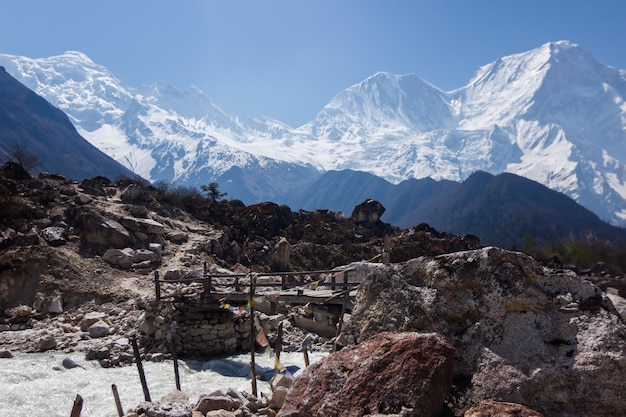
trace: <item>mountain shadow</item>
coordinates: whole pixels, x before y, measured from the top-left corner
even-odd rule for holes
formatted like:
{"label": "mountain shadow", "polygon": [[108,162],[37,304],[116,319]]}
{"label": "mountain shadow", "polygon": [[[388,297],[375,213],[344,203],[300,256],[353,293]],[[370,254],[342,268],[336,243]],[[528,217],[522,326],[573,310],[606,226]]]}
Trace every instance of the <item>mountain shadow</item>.
{"label": "mountain shadow", "polygon": [[370,174],[352,171],[332,171],[326,173],[308,189],[304,190],[291,202],[291,206],[306,209],[326,208],[330,210],[344,211],[368,198],[381,202],[386,209],[381,219],[401,228],[410,228],[421,223],[426,223],[438,230],[460,235],[470,234],[478,236],[483,244],[508,248],[521,246],[526,235],[532,235],[539,243],[580,241],[587,242],[626,242],[626,230],[610,225],[566,195],[550,189],[537,182],[509,173],[494,175],[479,170],[462,183],[447,180],[437,181],[429,178],[407,180],[395,185]]}
{"label": "mountain shadow", "polygon": [[48,172],[59,173],[76,181],[97,176],[106,176],[113,179],[120,176],[136,177],[138,176],[102,152],[85,140],[76,130],[65,113],[53,106],[47,101],[26,87],[7,73],[4,68],[0,66],[0,162],[10,160],[16,146],[37,157],[41,163],[33,169],[39,172]]}

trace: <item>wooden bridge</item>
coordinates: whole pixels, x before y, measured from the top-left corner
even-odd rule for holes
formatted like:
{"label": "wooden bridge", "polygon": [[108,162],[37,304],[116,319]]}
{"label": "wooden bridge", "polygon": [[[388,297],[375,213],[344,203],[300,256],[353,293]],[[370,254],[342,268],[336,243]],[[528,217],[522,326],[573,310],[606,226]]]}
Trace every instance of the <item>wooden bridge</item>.
{"label": "wooden bridge", "polygon": [[224,302],[234,306],[243,306],[250,302],[251,297],[261,297],[276,303],[281,302],[297,305],[311,304],[320,305],[346,305],[346,299],[353,299],[358,285],[361,283],[354,278],[355,269],[257,273],[253,272],[242,274],[214,274],[209,272],[205,264],[202,274],[190,278],[170,280],[161,279],[157,270],[154,280],[157,301],[162,299],[162,284],[201,284],[202,290],[200,297],[186,297],[182,294],[174,295],[177,301],[193,304],[198,308],[209,310],[223,307]]}
{"label": "wooden bridge", "polygon": [[[254,315],[254,309],[270,314],[278,313],[280,305],[309,305],[315,314],[324,316],[328,320],[314,320],[294,315],[295,324],[304,329],[329,337],[335,336],[338,331],[337,324],[343,322],[343,313],[352,311],[357,288],[361,281],[356,278],[356,269],[289,272],[250,273],[242,274],[214,274],[209,272],[205,264],[203,272],[191,278],[171,280],[160,279],[157,270],[154,281],[157,300],[167,299],[172,302],[177,310],[192,315],[251,309]],[[186,294],[183,290],[163,295],[162,284],[188,286],[195,285],[198,291],[192,291]]]}

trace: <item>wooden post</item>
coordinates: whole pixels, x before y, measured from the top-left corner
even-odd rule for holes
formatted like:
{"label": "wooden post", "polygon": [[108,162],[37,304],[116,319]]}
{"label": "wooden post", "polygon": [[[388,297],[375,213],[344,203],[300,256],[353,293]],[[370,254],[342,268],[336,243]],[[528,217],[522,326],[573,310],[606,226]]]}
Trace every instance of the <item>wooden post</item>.
{"label": "wooden post", "polygon": [[278,332],[276,343],[274,348],[274,352],[276,356],[276,358],[274,366],[274,375],[276,375],[279,371],[278,366],[280,362],[280,356],[282,349],[283,327],[283,322],[279,323]]}
{"label": "wooden post", "polygon": [[175,344],[173,342],[171,343],[170,344],[170,351],[172,355],[172,358],[174,366],[175,383],[177,391],[181,391],[181,388],[179,371],[177,355]]}
{"label": "wooden post", "polygon": [[117,410],[118,414],[119,417],[123,417],[124,414],[120,400],[119,394],[117,388],[115,384],[112,384],[112,390]]}
{"label": "wooden post", "polygon": [[302,350],[304,359],[305,367],[308,367],[309,365],[309,359],[308,352],[307,348],[303,346]]}
{"label": "wooden post", "polygon": [[335,291],[334,290],[336,289],[336,280],[335,273],[331,273],[331,290]]}
{"label": "wooden post", "polygon": [[77,394],[75,399],[73,405],[70,417],[80,417],[82,411],[83,401],[82,397],[78,394]]}
{"label": "wooden post", "polygon": [[144,394],[144,398],[146,402],[151,402],[150,394],[148,388],[143,367],[141,357],[137,343],[136,339],[132,337],[131,341],[133,349],[138,371]]}
{"label": "wooden post", "polygon": [[255,322],[255,308],[253,298],[254,298],[255,288],[256,281],[254,275],[250,275],[250,291],[249,296],[251,328],[250,334],[250,338],[249,342],[251,359],[250,365],[251,379],[252,393],[256,398],[257,396],[256,369],[255,358],[255,341],[256,337]]}
{"label": "wooden post", "polygon": [[337,327],[337,331],[335,339],[335,341],[333,344],[333,352],[337,352],[337,345],[336,341],[341,332],[343,324],[343,320],[346,306],[348,297],[349,297],[349,291],[345,291],[343,299],[342,302],[341,313],[339,321]]}
{"label": "wooden post", "polygon": [[159,279],[159,272],[157,271],[156,270],[154,276],[155,292],[157,301],[159,301],[161,298],[161,291]]}

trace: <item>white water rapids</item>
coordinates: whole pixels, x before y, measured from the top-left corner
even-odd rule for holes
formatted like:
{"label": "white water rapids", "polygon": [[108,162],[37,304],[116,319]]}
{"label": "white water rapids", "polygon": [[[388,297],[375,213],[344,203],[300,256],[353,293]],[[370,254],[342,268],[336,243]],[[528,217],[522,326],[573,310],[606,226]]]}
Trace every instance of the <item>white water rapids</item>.
{"label": "white water rapids", "polygon": [[[111,384],[116,385],[124,412],[134,408],[145,399],[136,365],[104,369],[95,361],[86,361],[83,354],[40,353],[35,354],[15,354],[14,358],[0,359],[0,416],[29,416],[66,417],[70,415],[77,393],[83,398],[82,417],[118,417]],[[179,358],[180,389],[189,396],[192,405],[198,400],[199,396],[220,389],[234,388],[240,391],[252,392],[250,377],[236,377],[224,376],[209,369],[215,366],[215,361],[186,361]],[[152,401],[156,401],[176,388],[173,361],[158,362],[143,362],[147,384]],[[249,369],[250,355],[243,354],[227,357],[225,363],[236,370]],[[304,369],[303,354],[282,352],[281,363],[286,366],[294,365]],[[257,366],[273,370],[274,358],[265,353],[255,355]],[[63,359],[68,357],[72,359],[85,368],[65,369],[62,365]],[[257,380],[258,397],[261,393],[270,394],[268,382]],[[313,352],[309,354],[311,364],[328,354]]]}

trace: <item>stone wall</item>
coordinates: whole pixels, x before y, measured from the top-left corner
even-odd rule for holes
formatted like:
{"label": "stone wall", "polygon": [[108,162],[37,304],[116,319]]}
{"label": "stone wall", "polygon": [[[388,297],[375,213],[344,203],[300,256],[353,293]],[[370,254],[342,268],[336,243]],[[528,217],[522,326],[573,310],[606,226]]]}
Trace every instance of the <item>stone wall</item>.
{"label": "stone wall", "polygon": [[138,328],[144,338],[143,344],[149,350],[155,352],[165,352],[170,350],[169,346],[173,344],[178,355],[189,357],[203,357],[237,353],[249,350],[250,326],[250,317],[247,311],[210,310],[194,312],[177,310],[172,302],[160,301],[150,304],[140,319]]}

